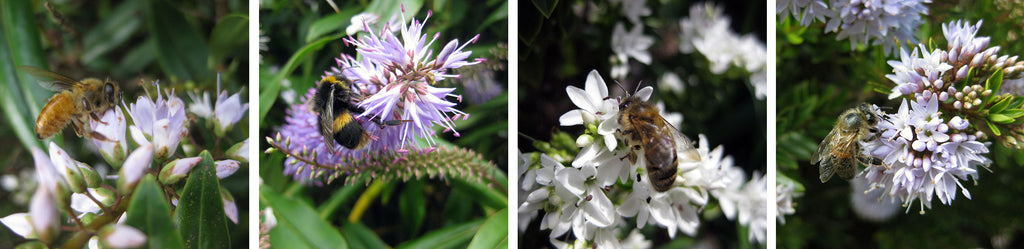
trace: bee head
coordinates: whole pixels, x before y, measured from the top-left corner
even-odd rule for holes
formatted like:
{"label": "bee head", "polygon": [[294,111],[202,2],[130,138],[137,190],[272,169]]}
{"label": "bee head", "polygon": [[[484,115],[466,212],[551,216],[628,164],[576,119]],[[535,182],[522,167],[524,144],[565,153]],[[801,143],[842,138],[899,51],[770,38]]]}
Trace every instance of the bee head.
{"label": "bee head", "polygon": [[106,81],[105,81],[102,89],[103,93],[103,96],[108,100],[112,102],[120,102],[121,97],[121,93],[118,89],[117,84],[109,80],[108,80]]}

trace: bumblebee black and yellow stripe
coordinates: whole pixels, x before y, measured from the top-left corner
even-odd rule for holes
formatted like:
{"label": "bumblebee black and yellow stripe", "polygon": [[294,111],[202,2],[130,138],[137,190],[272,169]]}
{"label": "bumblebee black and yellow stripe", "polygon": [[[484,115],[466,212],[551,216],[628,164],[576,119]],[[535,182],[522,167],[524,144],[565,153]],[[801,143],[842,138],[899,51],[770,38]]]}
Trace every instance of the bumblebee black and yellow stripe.
{"label": "bumblebee black and yellow stripe", "polygon": [[334,118],[333,137],[336,141],[343,146],[350,149],[359,149],[366,145],[368,141],[367,137],[368,137],[363,126],[356,121],[350,113],[347,112]]}

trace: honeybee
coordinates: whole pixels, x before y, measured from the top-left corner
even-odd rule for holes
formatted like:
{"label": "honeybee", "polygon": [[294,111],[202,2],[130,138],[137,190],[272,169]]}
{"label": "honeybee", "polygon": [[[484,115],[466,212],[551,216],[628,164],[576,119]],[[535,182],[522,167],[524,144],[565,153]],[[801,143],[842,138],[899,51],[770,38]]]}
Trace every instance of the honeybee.
{"label": "honeybee", "polygon": [[840,115],[834,127],[819,145],[817,149],[811,156],[811,165],[819,164],[819,178],[822,183],[827,182],[835,174],[846,180],[852,179],[857,173],[857,162],[868,165],[877,165],[882,163],[880,159],[863,155],[861,149],[860,141],[868,142],[878,137],[877,125],[880,119],[872,106],[866,103],[862,103],[856,107],[848,109]]}
{"label": "honeybee", "polygon": [[620,114],[618,122],[622,127],[619,131],[625,139],[630,150],[627,156],[632,164],[636,164],[638,153],[642,150],[646,164],[646,168],[652,185],[656,191],[661,192],[667,191],[674,185],[680,160],[697,161],[701,160],[699,153],[694,147],[692,141],[684,135],[661,116],[659,110],[655,105],[641,99],[634,94],[626,96],[619,104]]}
{"label": "honeybee", "polygon": [[[327,76],[322,79],[315,93],[313,100],[313,111],[318,113],[319,130],[324,139],[324,143],[331,154],[337,150],[333,141],[351,150],[361,149],[369,143],[371,136],[354,116],[353,113],[358,114],[363,113],[365,110],[354,103],[359,97],[358,93],[353,91],[348,87],[352,82],[343,76]],[[375,117],[370,120],[381,127],[401,124],[403,120],[380,121],[380,117]]]}
{"label": "honeybee", "polygon": [[38,116],[35,129],[38,139],[46,139],[59,132],[70,123],[79,137],[87,136],[99,140],[106,140],[105,136],[93,131],[88,122],[90,118],[94,120],[100,120],[100,116],[103,112],[116,107],[117,103],[121,102],[122,94],[117,84],[109,79],[104,81],[94,78],[87,78],[79,81],[63,75],[33,66],[21,65],[19,69],[44,81],[37,81],[41,86],[56,92],[48,101]]}

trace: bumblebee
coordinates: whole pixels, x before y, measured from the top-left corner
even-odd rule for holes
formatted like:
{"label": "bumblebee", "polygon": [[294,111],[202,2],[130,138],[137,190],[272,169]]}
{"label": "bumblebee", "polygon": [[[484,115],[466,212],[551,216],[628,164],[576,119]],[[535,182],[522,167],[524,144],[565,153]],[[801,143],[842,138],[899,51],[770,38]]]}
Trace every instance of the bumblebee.
{"label": "bumblebee", "polygon": [[627,156],[631,163],[635,164],[638,158],[638,154],[642,152],[646,163],[646,167],[651,184],[656,191],[663,192],[668,190],[674,185],[678,170],[678,163],[682,160],[693,162],[701,160],[699,153],[694,147],[692,141],[684,135],[661,116],[659,110],[656,106],[633,95],[627,95],[619,104],[619,115],[618,122],[622,127],[619,131],[625,139],[630,150]]}
{"label": "bumblebee", "polygon": [[[337,150],[334,141],[351,150],[356,150],[365,147],[372,138],[363,126],[355,119],[354,114],[362,114],[365,110],[354,103],[360,96],[349,88],[352,82],[343,76],[327,76],[322,79],[314,95],[312,108],[318,115],[319,130],[324,139],[324,143],[331,154]],[[380,121],[380,117],[373,117],[372,121],[381,127],[401,124],[401,120]]]}
{"label": "bumblebee", "polygon": [[105,136],[92,130],[88,123],[89,119],[100,120],[102,113],[116,107],[117,103],[121,102],[122,94],[117,84],[109,79],[104,81],[94,78],[87,78],[80,81],[66,76],[37,67],[22,65],[18,69],[45,81],[37,81],[41,86],[50,90],[56,92],[48,101],[38,116],[35,129],[38,139],[42,140],[51,137],[62,130],[70,123],[79,137],[87,136],[99,140],[106,140]]}
{"label": "bumblebee", "polygon": [[878,135],[877,125],[880,119],[872,106],[866,103],[862,103],[856,107],[847,110],[840,115],[834,127],[819,145],[816,151],[811,156],[811,165],[819,164],[819,178],[822,183],[826,182],[836,174],[846,180],[852,179],[857,173],[856,161],[866,165],[878,165],[882,164],[880,159],[863,155],[860,142],[866,142],[876,139]]}

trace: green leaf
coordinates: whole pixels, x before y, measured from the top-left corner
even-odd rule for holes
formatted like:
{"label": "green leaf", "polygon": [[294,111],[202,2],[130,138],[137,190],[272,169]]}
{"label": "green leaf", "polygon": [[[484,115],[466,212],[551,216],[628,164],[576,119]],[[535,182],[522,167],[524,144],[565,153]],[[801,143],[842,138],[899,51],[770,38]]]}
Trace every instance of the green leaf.
{"label": "green leaf", "polygon": [[493,12],[483,21],[481,25],[479,25],[476,31],[478,33],[483,32],[481,31],[491,24],[500,20],[504,20],[508,18],[508,1],[502,3],[500,7]]}
{"label": "green leaf", "polygon": [[466,223],[451,225],[445,227],[428,233],[421,237],[401,244],[395,247],[397,249],[430,248],[461,248],[472,239],[475,233],[483,223],[484,219],[477,219]]}
{"label": "green leaf", "polygon": [[1001,113],[1004,109],[1008,107],[1011,101],[1011,97],[1007,96],[1004,96],[999,98],[995,104],[989,109],[990,113]]}
{"label": "green leaf", "polygon": [[[283,79],[289,75],[298,65],[298,63],[308,56],[318,51],[327,43],[344,37],[343,33],[331,36],[322,38],[313,43],[308,44],[292,55],[292,56],[275,76],[266,84],[266,88],[262,89],[259,100],[259,116],[261,120],[264,117],[278,97]],[[300,92],[307,90],[305,89],[300,89]],[[260,84],[261,88],[265,84]]]}
{"label": "green leaf", "polygon": [[484,223],[474,236],[472,240],[467,248],[474,249],[508,248],[508,209],[506,208],[491,215]]}
{"label": "green leaf", "polygon": [[1003,111],[1002,110],[1002,114],[1006,115],[1011,118],[1018,118],[1024,116],[1024,109],[1007,109]]}
{"label": "green leaf", "polygon": [[347,248],[348,243],[341,233],[317,215],[315,209],[305,202],[283,196],[268,188],[260,188],[260,200],[273,210],[278,222],[277,226],[271,230],[271,234],[279,234],[289,237],[279,239],[272,236],[275,244],[298,248]]}
{"label": "green leaf", "polygon": [[533,4],[541,13],[546,19],[551,17],[551,15],[558,3],[558,0],[530,0]]}
{"label": "green leaf", "polygon": [[0,33],[0,79],[4,85],[0,89],[0,107],[3,111],[6,120],[24,146],[28,148],[35,147],[41,147],[42,142],[37,139],[34,130],[35,115],[40,112],[42,104],[52,93],[37,85],[34,78],[25,73],[20,74],[16,68],[19,65],[32,65],[46,67],[46,56],[43,51],[39,38],[39,32],[31,1],[0,1],[0,21],[2,25],[2,33]]}
{"label": "green leaf", "polygon": [[147,248],[184,248],[184,244],[180,235],[173,225],[171,218],[171,211],[164,193],[155,179],[154,175],[146,175],[135,190],[132,196],[127,213],[126,224],[138,229],[147,236]]}
{"label": "green leaf", "polygon": [[426,200],[424,190],[424,183],[418,179],[413,181],[409,181],[399,195],[399,208],[403,221],[407,226],[408,230],[406,231],[410,236],[419,234],[420,229],[426,216]]}
{"label": "green leaf", "polygon": [[204,150],[200,154],[201,162],[193,168],[182,192],[176,213],[175,219],[179,230],[186,243],[186,248],[230,248],[230,244],[227,226],[227,219],[224,213],[224,208],[214,162],[209,152]]}
{"label": "green leaf", "polygon": [[157,54],[155,43],[151,38],[146,40],[142,43],[129,50],[128,51],[125,56],[121,57],[119,64],[113,70],[112,74],[117,75],[130,75],[138,72],[156,60]]}
{"label": "green leaf", "polygon": [[1000,136],[1001,134],[1000,130],[999,129],[993,122],[987,121],[986,123],[989,128],[993,133],[996,136]]}
{"label": "green leaf", "polygon": [[225,58],[232,55],[245,56],[247,52],[249,16],[242,14],[231,14],[221,19],[214,28],[210,36],[210,42],[211,56],[214,63],[218,63]]}
{"label": "green leaf", "polygon": [[389,248],[389,246],[375,233],[372,230],[361,223],[351,223],[346,220],[342,227],[342,232],[349,243],[349,247],[356,248]]}
{"label": "green leaf", "polygon": [[[989,89],[996,93],[1001,87],[1003,79],[1003,70],[995,70],[997,71],[993,74],[986,80],[985,89]],[[997,95],[994,93],[985,98],[984,102],[988,102]]]}
{"label": "green leaf", "polygon": [[310,27],[305,40],[307,43],[315,40],[328,33],[335,31],[345,31],[342,29],[349,25],[352,17],[356,14],[358,14],[358,9],[354,8],[344,9],[341,13],[329,15],[314,22]]}
{"label": "green leaf", "polygon": [[377,0],[371,2],[363,12],[377,14],[381,21],[374,27],[370,28],[378,29],[382,26],[385,20],[389,20],[393,17],[397,17],[402,14],[403,7],[405,10],[406,21],[412,21],[411,17],[416,15],[424,3],[422,0]]}
{"label": "green leaf", "polygon": [[490,207],[496,209],[506,208],[508,204],[506,196],[498,190],[491,188],[488,181],[484,180],[483,182],[472,182],[459,178],[451,178],[453,188],[459,188],[471,194],[477,202],[484,206]]}
{"label": "green leaf", "polygon": [[96,26],[84,33],[82,39],[83,51],[79,61],[84,65],[92,65],[105,54],[120,47],[139,30],[142,25],[142,19],[138,18],[138,12],[139,10],[138,1],[128,1],[117,5],[117,6],[110,14],[105,16]]}
{"label": "green leaf", "polygon": [[157,53],[157,60],[165,73],[185,81],[191,80],[204,82],[211,81],[213,74],[207,68],[207,61],[210,51],[203,39],[178,8],[164,0],[146,0],[143,8],[151,36],[155,42]]}
{"label": "green leaf", "polygon": [[1015,122],[1014,118],[1011,118],[1006,115],[1000,114],[991,114],[990,116],[989,114],[989,119],[993,122],[1001,124],[1007,124]]}

